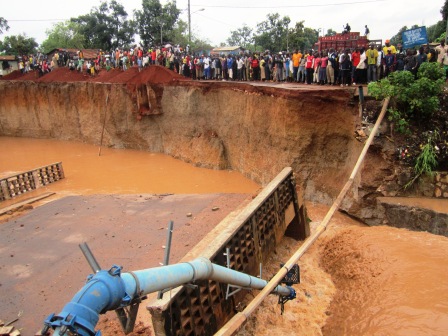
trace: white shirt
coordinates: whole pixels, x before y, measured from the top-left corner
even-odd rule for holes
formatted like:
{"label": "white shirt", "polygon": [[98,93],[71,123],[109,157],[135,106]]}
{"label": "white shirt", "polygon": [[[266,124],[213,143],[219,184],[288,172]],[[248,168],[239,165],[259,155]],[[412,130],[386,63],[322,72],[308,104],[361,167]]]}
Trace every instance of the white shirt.
{"label": "white shirt", "polygon": [[206,59],[205,57],[203,61],[204,65],[204,69],[205,69],[209,68],[210,64],[210,58],[206,57]]}
{"label": "white shirt", "polygon": [[383,53],[382,51],[378,51],[377,64],[375,65],[380,66],[382,61]]}

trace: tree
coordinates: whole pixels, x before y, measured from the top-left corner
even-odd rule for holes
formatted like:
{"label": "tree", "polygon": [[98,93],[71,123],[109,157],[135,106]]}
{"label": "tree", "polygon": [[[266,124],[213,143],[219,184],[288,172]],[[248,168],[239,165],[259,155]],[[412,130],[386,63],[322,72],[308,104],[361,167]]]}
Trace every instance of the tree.
{"label": "tree", "polygon": [[445,24],[448,17],[448,0],[445,0],[445,2],[443,6],[440,11],[440,12],[442,15],[443,21],[445,21]]}
{"label": "tree", "polygon": [[171,41],[176,45],[178,44],[182,46],[185,46],[189,44],[188,37],[188,23],[180,19],[178,19],[172,31],[172,39]]}
{"label": "tree", "polygon": [[140,38],[145,46],[150,46],[154,45],[159,41],[161,42],[166,41],[173,42],[173,40],[176,35],[176,23],[179,17],[180,11],[176,6],[176,1],[171,1],[162,6],[159,0],[142,0],[142,9],[134,11],[134,16],[137,30],[138,30]]}
{"label": "tree", "polygon": [[390,40],[391,45],[403,44],[402,37],[402,33],[407,30],[412,29],[418,28],[420,26],[416,25],[414,25],[410,28],[406,27],[408,26],[403,26],[396,35],[393,36]]}
{"label": "tree", "polygon": [[104,50],[108,50],[120,47],[128,47],[134,40],[134,22],[126,19],[128,15],[123,6],[115,0],[110,0],[109,2],[105,1],[101,3],[99,7],[93,7],[89,14],[83,15],[76,18],[72,18],[71,21],[79,24],[79,33],[86,37],[86,43],[85,47],[92,48],[100,48]]}
{"label": "tree", "polygon": [[192,54],[203,54],[212,49],[214,49],[213,48],[208,40],[204,40],[199,38],[194,38],[191,43],[190,48]]}
{"label": "tree", "polygon": [[8,31],[9,29],[8,23],[7,20],[2,17],[0,17],[0,34],[2,34],[5,32],[3,31]]}
{"label": "tree", "polygon": [[292,47],[292,49],[298,49],[304,51],[311,49],[317,41],[318,37],[318,32],[311,28],[304,27],[304,20],[296,23],[294,27],[290,30],[289,35],[289,43]]}
{"label": "tree", "polygon": [[247,49],[252,43],[253,45],[254,38],[252,32],[254,31],[246,25],[245,24],[241,27],[234,31],[231,31],[231,35],[227,40],[228,45],[233,46],[242,46],[242,47]]}
{"label": "tree", "polygon": [[4,41],[2,43],[1,48],[6,54],[19,56],[23,55],[34,54],[38,45],[34,38],[28,37],[24,34],[20,34],[18,35],[14,35],[5,37]]}
{"label": "tree", "polygon": [[72,21],[67,21],[54,24],[52,29],[46,31],[47,35],[47,39],[43,42],[41,46],[44,52],[47,53],[52,50],[56,48],[71,48],[80,49],[85,48],[86,43],[85,38],[80,32],[80,28],[78,24]]}
{"label": "tree", "polygon": [[431,26],[427,27],[427,32],[428,42],[435,42],[440,40],[440,36],[444,33],[445,33],[446,26],[446,22],[442,21],[438,21],[437,23]]}
{"label": "tree", "polygon": [[325,35],[326,36],[334,36],[338,33],[337,32],[330,28],[331,29],[328,29]]}
{"label": "tree", "polygon": [[267,20],[257,24],[257,32],[254,37],[256,45],[260,45],[265,49],[276,51],[286,50],[287,44],[289,38],[288,27],[291,19],[287,16],[280,18],[280,14],[276,13],[267,15]]}

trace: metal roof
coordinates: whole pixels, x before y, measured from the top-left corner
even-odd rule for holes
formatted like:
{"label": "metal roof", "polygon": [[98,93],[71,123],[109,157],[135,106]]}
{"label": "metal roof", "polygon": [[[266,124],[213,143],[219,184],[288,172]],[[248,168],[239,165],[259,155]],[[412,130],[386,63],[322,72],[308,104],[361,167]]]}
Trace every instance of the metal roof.
{"label": "metal roof", "polygon": [[2,55],[4,56],[0,56],[0,61],[14,61],[16,60],[16,56],[12,55]]}

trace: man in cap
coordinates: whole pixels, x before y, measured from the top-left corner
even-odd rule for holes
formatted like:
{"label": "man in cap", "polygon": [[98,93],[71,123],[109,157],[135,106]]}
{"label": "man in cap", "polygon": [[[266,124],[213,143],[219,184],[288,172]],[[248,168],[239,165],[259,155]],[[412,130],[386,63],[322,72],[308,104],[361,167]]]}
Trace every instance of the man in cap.
{"label": "man in cap", "polygon": [[391,54],[395,55],[396,54],[396,50],[395,46],[394,46],[390,44],[390,40],[386,40],[385,42],[385,46],[383,48],[383,54],[386,55],[388,54],[388,50],[390,47],[391,53]]}

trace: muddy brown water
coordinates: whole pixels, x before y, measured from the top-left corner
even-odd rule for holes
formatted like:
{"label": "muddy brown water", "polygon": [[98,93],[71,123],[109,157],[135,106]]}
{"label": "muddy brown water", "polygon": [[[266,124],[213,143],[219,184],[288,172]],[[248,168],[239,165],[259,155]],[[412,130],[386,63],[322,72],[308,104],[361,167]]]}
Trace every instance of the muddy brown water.
{"label": "muddy brown water", "polygon": [[[299,298],[286,304],[285,313],[281,316],[276,297],[268,297],[239,335],[271,335],[274,329],[277,335],[446,335],[448,331],[448,238],[421,232],[415,232],[387,227],[366,227],[339,213],[330,223],[329,228],[299,262],[302,269],[302,283],[295,286]],[[255,193],[260,186],[235,172],[201,169],[163,155],[130,150],[102,149],[102,155],[98,157],[98,146],[62,141],[0,137],[0,177],[59,161],[63,162],[66,179],[44,188],[62,195],[74,194],[179,193]],[[300,243],[286,239],[265,269],[265,278],[274,274],[278,264],[287,260]],[[308,204],[309,216],[317,223],[323,218],[328,208],[324,206]]]}
{"label": "muddy brown water", "polygon": [[62,161],[62,165],[65,173],[65,179],[47,186],[46,190],[64,194],[88,194],[165,193],[187,194],[222,193],[254,193],[261,187],[238,172],[214,170],[199,168],[166,155],[139,151],[102,148],[100,156],[98,146],[74,142],[60,141],[45,139],[37,139],[6,137],[0,137],[0,178],[20,172],[30,170],[56,162]]}

